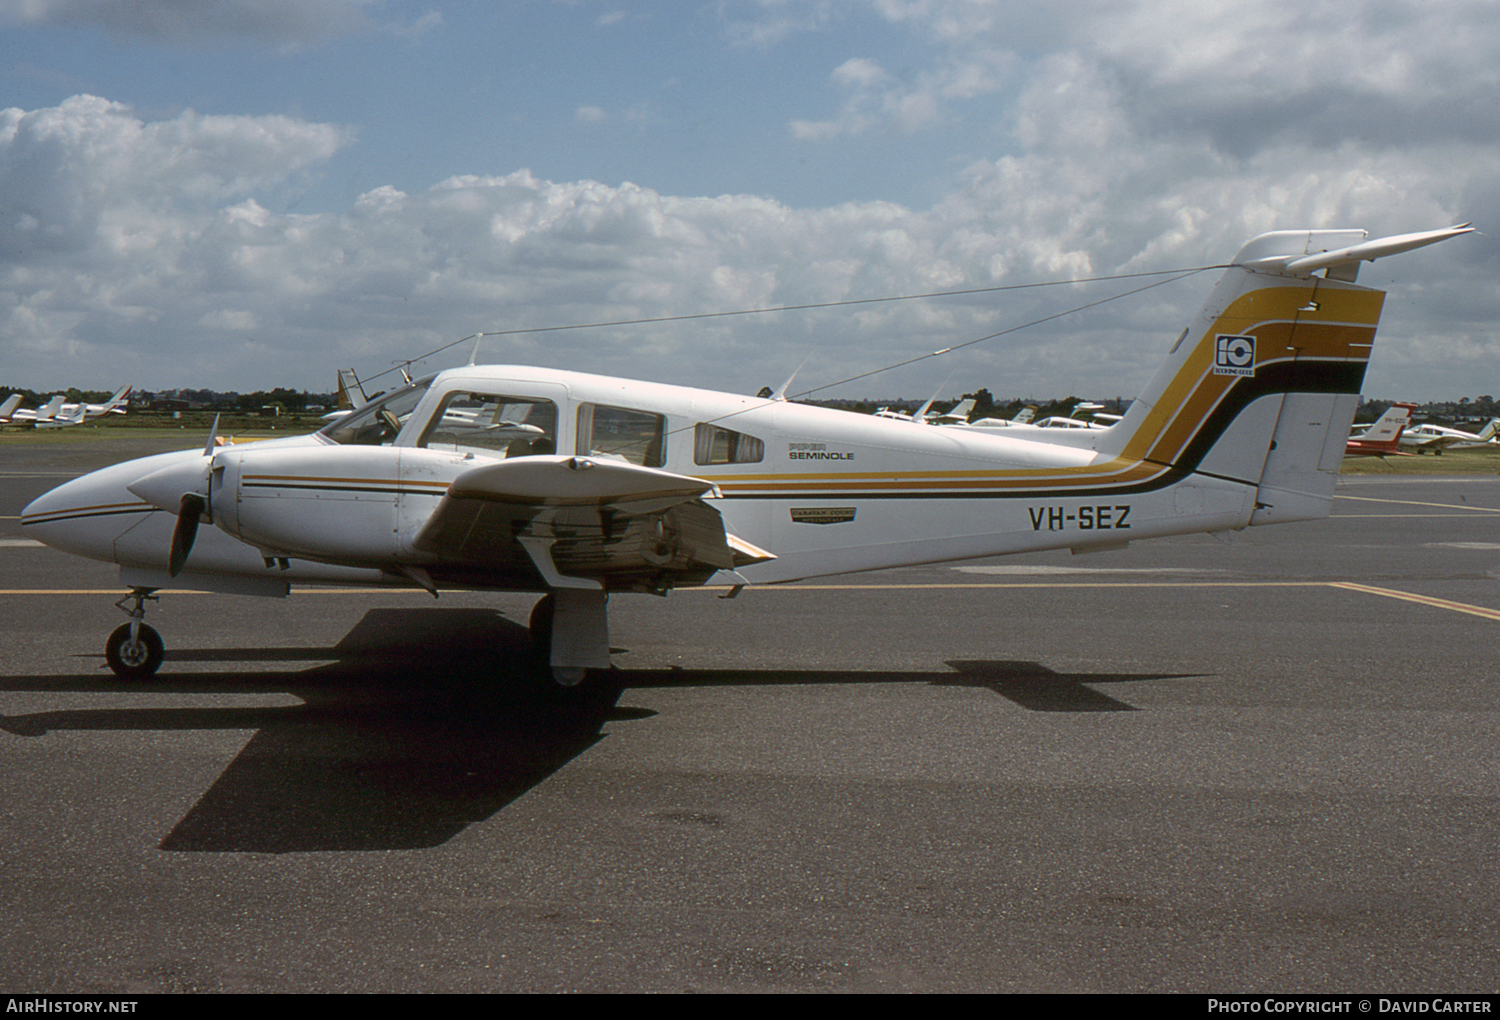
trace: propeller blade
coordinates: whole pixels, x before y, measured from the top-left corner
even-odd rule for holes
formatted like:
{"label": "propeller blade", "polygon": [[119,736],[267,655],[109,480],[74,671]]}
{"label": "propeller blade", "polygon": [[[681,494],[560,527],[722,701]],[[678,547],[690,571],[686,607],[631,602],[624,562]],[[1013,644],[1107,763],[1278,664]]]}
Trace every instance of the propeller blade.
{"label": "propeller blade", "polygon": [[201,515],[207,508],[206,500],[200,495],[193,493],[187,493],[182,498],[173,534],[169,556],[169,574],[174,577],[178,575],[185,564],[194,543]]}

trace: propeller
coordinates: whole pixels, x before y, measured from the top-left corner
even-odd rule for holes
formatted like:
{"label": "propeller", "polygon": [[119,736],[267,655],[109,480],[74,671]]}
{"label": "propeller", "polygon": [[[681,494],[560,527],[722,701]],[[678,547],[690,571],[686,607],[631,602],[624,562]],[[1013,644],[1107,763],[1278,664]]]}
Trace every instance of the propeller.
{"label": "propeller", "polygon": [[174,577],[179,574],[186,562],[195,540],[201,516],[207,509],[207,500],[197,493],[187,493],[182,496],[173,533],[169,556],[169,574]]}
{"label": "propeller", "polygon": [[154,507],[176,514],[177,519],[172,536],[168,562],[170,576],[175,577],[181,572],[192,549],[200,522],[206,516],[212,524],[211,498],[213,463],[216,453],[218,420],[216,416],[201,458],[176,460],[168,466],[149,473],[125,486],[129,491]]}

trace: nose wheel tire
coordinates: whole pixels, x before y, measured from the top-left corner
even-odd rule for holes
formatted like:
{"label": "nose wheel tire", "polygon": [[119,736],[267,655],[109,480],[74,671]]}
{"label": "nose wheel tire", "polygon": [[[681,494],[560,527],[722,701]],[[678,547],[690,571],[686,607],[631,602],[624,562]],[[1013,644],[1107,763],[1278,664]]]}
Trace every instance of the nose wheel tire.
{"label": "nose wheel tire", "polygon": [[153,628],[144,624],[138,624],[135,639],[131,637],[131,623],[122,625],[112,632],[106,644],[105,654],[108,665],[119,678],[130,680],[139,680],[148,678],[155,674],[163,659],[164,647],[161,637]]}

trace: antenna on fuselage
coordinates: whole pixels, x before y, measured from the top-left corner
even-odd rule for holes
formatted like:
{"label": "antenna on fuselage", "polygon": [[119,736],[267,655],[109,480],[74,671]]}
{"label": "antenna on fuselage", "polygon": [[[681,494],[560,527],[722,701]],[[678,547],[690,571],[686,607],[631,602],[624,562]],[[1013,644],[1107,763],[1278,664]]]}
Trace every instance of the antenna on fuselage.
{"label": "antenna on fuselage", "polygon": [[809,354],[791,375],[776,389],[768,394],[769,399],[776,401],[785,401],[787,391],[802,368],[810,358]]}

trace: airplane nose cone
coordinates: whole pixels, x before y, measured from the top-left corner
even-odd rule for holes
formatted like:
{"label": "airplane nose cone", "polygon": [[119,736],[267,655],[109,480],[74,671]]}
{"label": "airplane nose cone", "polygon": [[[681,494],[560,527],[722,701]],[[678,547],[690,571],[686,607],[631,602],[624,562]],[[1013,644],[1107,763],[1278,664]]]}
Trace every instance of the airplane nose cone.
{"label": "airplane nose cone", "polygon": [[207,497],[209,489],[208,476],[210,459],[201,457],[172,464],[145,475],[126,485],[131,493],[158,508],[176,514],[181,506],[183,495],[191,493]]}
{"label": "airplane nose cone", "polygon": [[[171,496],[162,508],[177,513],[184,494],[204,488],[208,462],[200,450],[159,454],[110,466],[72,480],[34,499],[23,511],[22,526],[24,534],[58,550],[108,562],[116,562],[116,540],[156,514],[159,505],[129,490],[157,473],[174,473],[161,481],[158,497]],[[160,543],[164,552],[169,542],[169,528],[163,532]],[[179,486],[168,493],[165,486],[172,480]]]}
{"label": "airplane nose cone", "polygon": [[94,476],[85,476],[66,483],[38,497],[26,506],[22,513],[22,527],[25,535],[56,549],[92,558],[108,559],[111,540],[123,521],[137,519],[140,511],[150,509],[117,488],[112,491],[98,484]]}
{"label": "airplane nose cone", "polygon": [[73,483],[66,483],[39,496],[24,507],[22,514],[23,525],[32,537],[45,541],[44,535],[48,525],[54,521],[73,502],[64,491]]}

